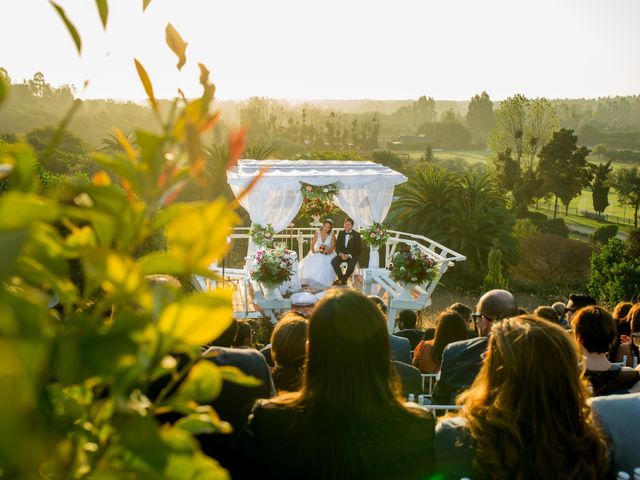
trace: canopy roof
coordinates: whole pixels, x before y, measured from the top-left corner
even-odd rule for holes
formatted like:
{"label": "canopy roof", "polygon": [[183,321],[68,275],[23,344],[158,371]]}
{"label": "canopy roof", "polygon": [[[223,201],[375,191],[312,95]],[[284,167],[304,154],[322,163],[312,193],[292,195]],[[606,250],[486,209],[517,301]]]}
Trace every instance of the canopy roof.
{"label": "canopy roof", "polygon": [[289,184],[293,182],[303,182],[318,186],[332,184],[345,187],[360,187],[377,188],[371,184],[382,183],[397,185],[406,182],[407,178],[403,175],[385,166],[369,161],[319,160],[260,160],[244,159],[238,161],[237,165],[227,172],[228,183],[232,186],[241,187],[247,186],[262,168],[268,168],[260,182],[272,186],[277,186]]}

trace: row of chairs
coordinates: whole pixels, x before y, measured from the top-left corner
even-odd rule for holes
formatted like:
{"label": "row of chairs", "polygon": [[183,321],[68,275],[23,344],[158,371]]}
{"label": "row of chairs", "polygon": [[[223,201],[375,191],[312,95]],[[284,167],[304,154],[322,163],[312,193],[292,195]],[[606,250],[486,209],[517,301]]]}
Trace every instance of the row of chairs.
{"label": "row of chairs", "polygon": [[[418,404],[422,407],[432,412],[437,416],[457,411],[461,408],[459,405],[435,405],[431,403],[432,401],[433,390],[436,383],[439,378],[439,373],[435,374],[421,374],[422,380],[422,389],[425,393],[422,395],[418,395]],[[415,397],[412,399],[410,395],[409,400],[411,401],[415,401]]]}

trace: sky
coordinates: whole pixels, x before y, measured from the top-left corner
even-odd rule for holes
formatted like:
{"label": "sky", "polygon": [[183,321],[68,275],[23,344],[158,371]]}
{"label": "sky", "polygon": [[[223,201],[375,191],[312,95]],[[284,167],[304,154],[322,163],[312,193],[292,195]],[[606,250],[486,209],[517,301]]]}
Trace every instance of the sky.
{"label": "sky", "polygon": [[[158,98],[172,98],[180,87],[189,97],[199,94],[197,61],[209,66],[219,99],[244,99],[253,96],[288,99],[412,99],[424,94],[438,99],[465,100],[485,89],[495,101],[520,92],[530,97],[571,98],[640,94],[640,0],[288,0],[153,0],[144,15],[140,0],[110,0],[110,19],[106,32],[102,30],[94,0],[59,0],[83,38],[83,54],[79,58],[68,33],[47,0],[1,0],[3,18],[0,36],[0,66],[6,68],[14,82],[31,77],[40,70],[51,85],[74,84],[81,90],[86,79],[90,85],[79,95],[83,98],[143,99],[145,95],[135,72],[133,58],[138,58],[148,71]],[[175,68],[176,58],[164,42],[164,28],[170,21],[188,43],[188,62],[180,74]]]}

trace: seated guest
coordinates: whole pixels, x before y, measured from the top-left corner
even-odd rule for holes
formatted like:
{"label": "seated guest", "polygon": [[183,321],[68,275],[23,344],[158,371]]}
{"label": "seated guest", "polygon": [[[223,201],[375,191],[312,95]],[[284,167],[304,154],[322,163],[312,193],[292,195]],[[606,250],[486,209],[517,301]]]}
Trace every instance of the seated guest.
{"label": "seated guest", "polygon": [[575,338],[581,347],[586,365],[586,377],[591,382],[595,396],[617,393],[627,393],[631,390],[639,391],[640,384],[636,385],[640,379],[640,371],[630,368],[611,363],[607,357],[611,345],[615,339],[616,333],[615,323],[611,315],[604,308],[597,306],[588,306],[580,309],[573,317],[571,322]]}
{"label": "seated guest", "polygon": [[275,365],[272,374],[275,387],[278,393],[286,391],[297,391],[301,385],[302,368],[305,360],[305,346],[307,334],[307,320],[296,312],[289,312],[280,319],[273,331],[271,338],[271,352]]}
{"label": "seated guest", "polygon": [[473,313],[470,307],[462,303],[454,303],[447,309],[455,311],[461,315],[467,325],[468,333],[468,338],[475,338],[478,336],[471,314]]}
{"label": "seated guest", "polygon": [[560,324],[558,315],[554,309],[550,306],[538,306],[534,311],[534,315],[535,315],[541,318],[549,321],[553,323]]}
{"label": "seated guest", "polygon": [[[261,381],[259,386],[245,386],[224,380],[219,396],[211,404],[221,419],[231,424],[235,433],[239,433],[246,423],[254,403],[258,399],[272,398],[275,392],[270,370],[263,356],[258,351],[248,348],[230,348],[236,334],[238,322],[234,319],[230,326],[212,345],[203,355],[218,366],[231,366],[239,368],[244,374],[257,378]],[[199,437],[204,452],[217,459],[224,465],[226,464],[226,453],[233,439],[232,435],[207,434]]]}
{"label": "seated guest", "polygon": [[467,326],[462,316],[452,310],[445,310],[439,314],[436,329],[434,341],[421,341],[417,348],[415,349],[413,357],[413,365],[419,368],[422,373],[426,373],[433,374],[439,371],[442,358],[442,354],[447,345],[451,343],[468,339],[468,333]]}
{"label": "seated guest", "polygon": [[582,379],[579,365],[580,355],[574,341],[561,327],[528,315],[504,320],[493,325],[484,363],[471,388],[460,395],[459,402],[462,406],[459,416],[443,420],[438,426],[436,436],[436,452],[439,472],[445,480],[466,477],[485,479],[599,479],[605,477],[608,465],[608,452],[603,433],[595,427],[587,402],[589,395],[587,382]]}
{"label": "seated guest", "polygon": [[391,334],[389,337],[390,346],[391,346],[392,359],[397,360],[406,364],[411,365],[411,348],[409,340],[406,338],[399,337]]}
{"label": "seated guest", "polygon": [[421,340],[427,341],[435,339],[434,338],[436,329],[432,327],[430,327],[425,329],[423,336]]}
{"label": "seated guest", "polygon": [[596,305],[597,303],[593,297],[589,295],[585,294],[570,294],[568,302],[567,302],[565,311],[566,313],[566,320],[570,325],[572,316],[580,309],[592,305]]}
{"label": "seated guest", "polygon": [[612,475],[619,471],[632,472],[640,465],[638,458],[638,445],[640,445],[640,394],[634,394],[612,395],[590,399],[595,421],[604,431],[612,448],[613,452],[610,468]]}
{"label": "seated guest", "polygon": [[[406,338],[399,337],[392,334],[390,334],[389,339],[391,347],[393,359],[411,365],[411,346],[410,341]],[[387,312],[387,307],[382,298],[375,295],[369,295],[368,299],[372,301],[385,316]]]}
{"label": "seated guest", "polygon": [[426,478],[435,471],[433,452],[433,437],[434,421],[431,414],[401,400],[399,386],[392,367],[386,322],[379,309],[362,294],[354,290],[331,289],[317,305],[309,320],[308,335],[308,350],[301,391],[281,395],[272,400],[257,402],[247,427],[236,444],[234,456],[237,462],[231,472],[234,478],[324,479],[329,478]]}
{"label": "seated guest", "polygon": [[411,350],[414,350],[418,344],[422,339],[424,332],[416,329],[417,315],[415,311],[411,310],[402,310],[397,314],[396,322],[400,330],[394,333],[395,336],[406,338],[409,340]]}
{"label": "seated guest", "polygon": [[237,331],[236,336],[233,342],[232,347],[237,348],[252,348],[252,344],[255,336],[255,333],[252,328],[248,321],[245,320],[237,322]]}
{"label": "seated guest", "polygon": [[472,339],[452,343],[447,346],[443,352],[439,379],[434,388],[433,395],[433,403],[446,405],[454,403],[457,394],[470,386],[477,374],[482,364],[482,358],[487,346],[487,336],[493,323],[515,315],[518,309],[515,299],[511,293],[505,290],[491,290],[481,297],[476,308],[476,313],[472,315],[478,327],[479,337]]}
{"label": "seated guest", "polygon": [[416,403],[418,400],[418,395],[423,394],[421,371],[415,367],[399,361],[393,360],[392,362],[402,387],[402,394],[403,398],[408,398],[409,394],[414,394]]}
{"label": "seated guest", "polygon": [[638,358],[638,349],[631,340],[630,319],[627,318],[633,304],[629,302],[620,302],[615,307],[612,315],[616,324],[617,336],[609,352],[608,358],[620,364],[626,358],[626,366],[633,366],[633,357]]}
{"label": "seated guest", "polygon": [[568,328],[569,324],[566,318],[566,304],[562,302],[554,302],[551,307],[554,309],[559,319],[559,322],[563,328]]}

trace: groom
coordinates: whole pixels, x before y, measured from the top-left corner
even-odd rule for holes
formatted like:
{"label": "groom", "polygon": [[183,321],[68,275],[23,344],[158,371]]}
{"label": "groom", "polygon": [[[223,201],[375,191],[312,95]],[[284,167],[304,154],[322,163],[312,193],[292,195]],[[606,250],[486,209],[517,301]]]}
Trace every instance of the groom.
{"label": "groom", "polygon": [[[339,285],[346,285],[348,278],[352,275],[361,253],[362,246],[361,237],[359,233],[353,230],[354,222],[350,217],[344,220],[344,230],[338,234],[336,242],[336,251],[337,255],[331,262],[332,266],[338,278],[334,284]],[[347,270],[343,276],[340,264],[347,262]]]}

